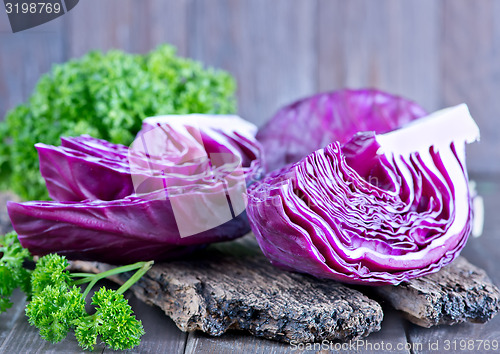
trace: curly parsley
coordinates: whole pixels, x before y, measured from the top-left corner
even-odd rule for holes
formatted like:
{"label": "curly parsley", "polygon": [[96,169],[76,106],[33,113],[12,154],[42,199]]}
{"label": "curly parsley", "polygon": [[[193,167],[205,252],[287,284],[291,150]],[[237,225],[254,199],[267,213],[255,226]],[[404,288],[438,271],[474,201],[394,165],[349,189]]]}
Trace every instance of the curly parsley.
{"label": "curly parsley", "polygon": [[12,306],[12,302],[10,301],[10,297],[16,288],[20,288],[29,295],[31,293],[30,278],[30,271],[24,268],[23,265],[24,261],[31,258],[29,251],[23,248],[19,242],[15,232],[10,232],[3,236],[0,235],[0,313],[5,311]]}
{"label": "curly parsley", "polygon": [[[41,337],[48,341],[55,343],[60,341],[68,335],[69,331],[74,330],[76,338],[83,349],[92,350],[97,343],[98,338],[114,350],[123,350],[133,348],[139,344],[144,331],[141,321],[136,319],[128,302],[123,296],[124,292],[144,275],[151,267],[154,262],[140,262],[130,265],[115,268],[99,274],[83,273],[70,273],[67,269],[69,264],[65,257],[53,253],[40,258],[32,275],[31,282],[33,293],[32,301],[26,306],[26,313],[30,324],[36,326],[40,331]],[[136,270],[135,274],[117,290],[101,288],[92,296],[91,303],[95,308],[95,313],[89,315],[85,308],[87,296],[94,285],[100,280],[108,276]],[[83,292],[77,285],[88,284]]]}
{"label": "curly parsley", "polygon": [[163,45],[145,55],[135,55],[113,50],[105,54],[93,51],[84,56],[53,67],[51,71],[40,78],[29,100],[9,111],[4,122],[0,122],[0,186],[11,189],[23,198],[29,200],[49,198],[38,167],[38,157],[33,144],[40,142],[58,146],[60,137],[87,134],[113,142],[129,145],[140,128],[142,120],[147,117],[160,114],[176,114],[199,113],[228,114],[236,112],[235,81],[227,72],[204,67],[199,62],[177,56],[173,46]]}

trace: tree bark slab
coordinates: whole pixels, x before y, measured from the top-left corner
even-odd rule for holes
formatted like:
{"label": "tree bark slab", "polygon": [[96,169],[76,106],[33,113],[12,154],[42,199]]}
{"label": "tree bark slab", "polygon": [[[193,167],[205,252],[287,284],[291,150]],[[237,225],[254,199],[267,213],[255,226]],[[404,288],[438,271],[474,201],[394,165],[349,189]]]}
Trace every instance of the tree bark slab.
{"label": "tree bark slab", "polygon": [[397,286],[385,286],[374,288],[375,292],[394,307],[402,312],[403,316],[411,322],[420,326],[427,327],[444,324],[450,325],[465,322],[483,323],[493,318],[500,308],[500,291],[491,281],[485,271],[471,264],[463,257],[458,257],[456,260],[436,273],[404,282]]}
{"label": "tree bark slab", "polygon": [[[316,342],[324,340],[340,340],[345,341],[360,338],[380,329],[383,313],[380,305],[356,290],[333,281],[321,280],[304,275],[286,272],[272,266],[262,254],[251,235],[237,241],[211,246],[186,260],[156,264],[131,290],[145,302],[159,306],[176,324],[183,331],[199,330],[217,336],[230,329],[245,330],[256,336],[286,342]],[[111,267],[101,263],[72,261],[72,268],[87,271],[103,271]],[[122,283],[127,279],[126,275],[112,280]]]}

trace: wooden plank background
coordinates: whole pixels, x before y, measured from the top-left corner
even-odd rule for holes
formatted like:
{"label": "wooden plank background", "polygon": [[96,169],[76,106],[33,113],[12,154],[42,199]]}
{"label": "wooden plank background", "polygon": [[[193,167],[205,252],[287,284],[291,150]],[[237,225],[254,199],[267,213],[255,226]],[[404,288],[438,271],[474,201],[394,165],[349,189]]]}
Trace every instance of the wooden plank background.
{"label": "wooden plank background", "polygon": [[230,71],[238,81],[239,114],[261,126],[282,105],[315,92],[342,88],[375,87],[414,99],[430,111],[466,101],[482,132],[482,142],[469,147],[469,170],[476,174],[489,175],[500,172],[500,126],[498,117],[500,110],[500,1],[488,0],[469,1],[465,0],[377,0],[209,0],[82,0],[71,12],[51,22],[23,32],[12,34],[4,11],[0,11],[0,117],[4,117],[6,110],[27,99],[41,73],[48,71],[53,63],[59,63],[84,54],[89,50],[117,48],[132,52],[144,53],[165,42],[174,44],[181,54]]}

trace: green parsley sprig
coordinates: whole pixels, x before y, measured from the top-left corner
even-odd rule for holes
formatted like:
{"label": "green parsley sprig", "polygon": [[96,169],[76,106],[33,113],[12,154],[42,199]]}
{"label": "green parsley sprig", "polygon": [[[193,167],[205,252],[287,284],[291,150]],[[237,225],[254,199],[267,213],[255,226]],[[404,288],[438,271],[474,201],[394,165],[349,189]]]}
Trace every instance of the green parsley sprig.
{"label": "green parsley sprig", "polygon": [[[141,262],[112,269],[98,274],[84,273],[70,273],[67,269],[69,264],[65,257],[53,253],[40,258],[32,275],[31,282],[33,294],[32,300],[27,306],[26,311],[30,324],[36,326],[40,331],[41,337],[54,343],[58,342],[65,338],[70,330],[74,330],[76,338],[83,349],[92,350],[99,336],[101,340],[115,350],[121,350],[133,348],[139,344],[144,331],[141,321],[136,319],[128,302],[123,296],[124,292],[141,278],[151,267],[153,262]],[[100,280],[113,275],[136,270],[135,274],[117,290],[101,288],[91,297],[91,303],[95,308],[95,313],[89,315],[85,308],[86,299],[93,286]],[[88,284],[83,293],[78,285]]]}
{"label": "green parsley sprig", "polygon": [[15,232],[10,232],[3,236],[0,234],[0,313],[5,311],[12,306],[12,302],[10,300],[11,295],[16,288],[20,288],[29,296],[31,292],[30,277],[30,271],[24,268],[23,264],[25,260],[31,259],[29,251],[23,248],[19,242]]}

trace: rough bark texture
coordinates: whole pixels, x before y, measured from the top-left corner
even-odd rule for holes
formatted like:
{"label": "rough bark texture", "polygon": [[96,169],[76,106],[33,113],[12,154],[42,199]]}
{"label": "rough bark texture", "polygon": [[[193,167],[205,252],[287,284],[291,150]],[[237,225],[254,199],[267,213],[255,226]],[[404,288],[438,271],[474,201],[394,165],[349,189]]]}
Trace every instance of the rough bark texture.
{"label": "rough bark texture", "polygon": [[[303,275],[285,272],[272,266],[256,247],[251,235],[240,240],[218,245],[213,245],[186,261],[176,261],[155,265],[137,285],[132,288],[135,294],[145,302],[159,306],[171,317],[179,328],[184,331],[200,330],[211,335],[220,335],[229,329],[247,330],[254,335],[280,341],[315,342],[323,340],[348,340],[362,337],[379,330],[383,316],[381,306],[358,291],[333,281],[320,280]],[[108,266],[100,263],[73,262],[73,267],[88,271],[106,270]],[[127,277],[113,280],[121,282]]]}
{"label": "rough bark texture", "polygon": [[386,286],[375,288],[375,292],[390,303],[395,308],[402,311],[403,315],[410,321],[420,326],[427,327],[443,324],[451,325],[467,321],[478,323],[483,323],[491,319],[500,309],[500,291],[491,281],[483,270],[471,264],[463,257],[459,257],[451,264],[443,268],[439,272],[409,281],[396,286]]}

